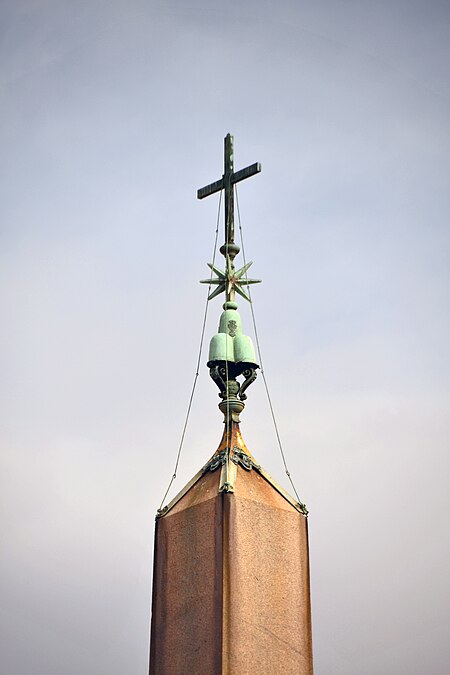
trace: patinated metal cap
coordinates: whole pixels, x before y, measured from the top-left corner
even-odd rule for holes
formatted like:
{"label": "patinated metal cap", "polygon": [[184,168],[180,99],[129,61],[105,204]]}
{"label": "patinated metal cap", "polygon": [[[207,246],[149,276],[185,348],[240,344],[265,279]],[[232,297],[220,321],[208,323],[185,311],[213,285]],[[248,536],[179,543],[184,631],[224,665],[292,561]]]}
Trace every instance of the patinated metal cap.
{"label": "patinated metal cap", "polygon": [[227,361],[236,364],[242,364],[247,363],[249,366],[258,367],[253,343],[250,337],[242,333],[242,324],[239,312],[235,309],[225,309],[221,315],[219,325],[219,332],[213,336],[210,342],[208,365],[209,368],[217,362],[223,362]]}

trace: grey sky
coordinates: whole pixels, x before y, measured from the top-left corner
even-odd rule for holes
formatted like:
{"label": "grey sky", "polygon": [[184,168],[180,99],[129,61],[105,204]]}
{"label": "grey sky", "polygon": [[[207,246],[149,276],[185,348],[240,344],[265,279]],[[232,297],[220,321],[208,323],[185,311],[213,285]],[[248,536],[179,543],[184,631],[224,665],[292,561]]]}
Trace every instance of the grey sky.
{"label": "grey sky", "polygon": [[[445,675],[450,661],[449,632],[449,321],[450,8],[447,2],[264,1],[188,2],[18,0],[0,5],[0,42],[1,392],[1,672],[7,675],[144,675],[147,671],[154,514],[171,475],[194,372],[205,297],[206,262],[211,259],[218,199],[196,201],[196,189],[221,177],[224,134],[234,133],[236,168],[260,161],[264,172],[239,186],[239,196],[247,257],[255,261],[251,273],[265,282],[252,292],[265,367],[287,458],[299,492],[309,506],[315,668],[318,675]],[[216,391],[203,365],[174,494],[215,451],[222,431]],[[241,430],[252,454],[283,484],[283,470],[260,379],[250,390]],[[221,302],[210,303],[207,340],[216,329]],[[240,303],[245,330],[252,334],[249,309]]]}

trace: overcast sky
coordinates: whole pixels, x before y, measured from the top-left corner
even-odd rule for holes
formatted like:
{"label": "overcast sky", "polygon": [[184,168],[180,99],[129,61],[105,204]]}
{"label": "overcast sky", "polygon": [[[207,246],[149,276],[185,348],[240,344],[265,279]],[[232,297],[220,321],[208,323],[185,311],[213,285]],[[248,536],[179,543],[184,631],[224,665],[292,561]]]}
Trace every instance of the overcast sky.
{"label": "overcast sky", "polygon": [[[196,201],[196,189],[221,177],[224,135],[235,134],[235,168],[261,161],[263,172],[239,185],[239,197],[247,258],[254,260],[252,275],[264,281],[252,291],[264,363],[286,456],[299,493],[309,507],[315,671],[317,675],[446,675],[450,663],[449,500],[450,363],[449,238],[450,5],[447,1],[265,0],[146,0],[16,0],[0,4],[1,124],[0,128],[1,496],[1,673],[7,675],[145,675],[147,671],[154,516],[172,472],[195,369],[206,289],[197,282],[208,275],[219,198]],[[179,473],[171,497],[209,459],[223,433],[216,388],[208,376],[206,346]],[[250,388],[241,428],[250,451],[275,478],[286,485],[261,379]],[[217,329],[221,299],[210,302],[206,341]],[[243,331],[252,334],[251,317],[242,300]]]}

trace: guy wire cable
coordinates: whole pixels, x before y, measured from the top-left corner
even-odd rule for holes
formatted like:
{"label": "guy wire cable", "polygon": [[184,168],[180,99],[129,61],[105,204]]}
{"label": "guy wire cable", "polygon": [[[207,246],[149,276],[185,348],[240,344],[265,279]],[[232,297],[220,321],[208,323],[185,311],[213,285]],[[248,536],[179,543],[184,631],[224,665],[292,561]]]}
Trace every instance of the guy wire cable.
{"label": "guy wire cable", "polygon": [[[226,447],[228,450],[228,457],[231,450],[230,425],[229,410],[230,406],[228,386],[229,375],[228,356],[228,338],[225,343],[226,345],[225,359],[226,385],[225,394],[226,392]],[[225,244],[226,249],[225,252],[225,269],[226,275],[228,272],[228,248],[229,244],[228,239],[227,225],[226,223]],[[227,290],[225,293],[225,300],[227,300]]]}
{"label": "guy wire cable", "polygon": [[[261,368],[261,372],[268,401],[272,419],[284,468],[293,490],[299,504],[306,509],[305,505],[300,499],[289,470],[285,456],[276,420],[274,411],[264,370],[255,316],[251,294],[250,287],[248,284],[247,290],[250,300],[250,305],[257,349],[259,359]],[[246,260],[245,251],[241,221],[237,185],[234,186],[235,191],[238,220],[244,266],[246,265]],[[247,270],[245,273],[245,277],[247,280]]]}
{"label": "guy wire cable", "polygon": [[[206,324],[207,318],[209,301],[208,299],[211,289],[211,283],[213,276],[213,271],[211,267],[210,281],[207,292],[207,296],[202,326],[200,342],[196,370],[188,405],[185,419],[175,463],[174,471],[166,491],[163,497],[158,513],[162,511],[164,503],[172,485],[177,476],[177,472],[186,431],[198,378]],[[212,266],[214,266],[217,248],[220,214],[222,199],[222,190],[220,192],[216,225],[214,246],[212,260]]]}

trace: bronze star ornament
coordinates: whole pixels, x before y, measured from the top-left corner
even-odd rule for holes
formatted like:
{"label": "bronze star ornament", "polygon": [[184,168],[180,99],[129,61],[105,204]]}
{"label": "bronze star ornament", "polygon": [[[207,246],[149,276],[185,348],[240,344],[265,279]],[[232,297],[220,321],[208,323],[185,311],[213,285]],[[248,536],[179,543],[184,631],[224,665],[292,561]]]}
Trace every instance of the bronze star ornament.
{"label": "bronze star ornament", "polygon": [[208,295],[208,301],[225,291],[227,298],[233,303],[235,292],[251,303],[251,299],[247,293],[242,287],[262,282],[257,279],[249,279],[245,274],[252,264],[252,261],[244,265],[243,267],[236,271],[230,257],[227,256],[226,270],[222,271],[209,262],[208,267],[216,274],[216,278],[212,278],[200,281],[200,283],[215,285],[218,286]]}

